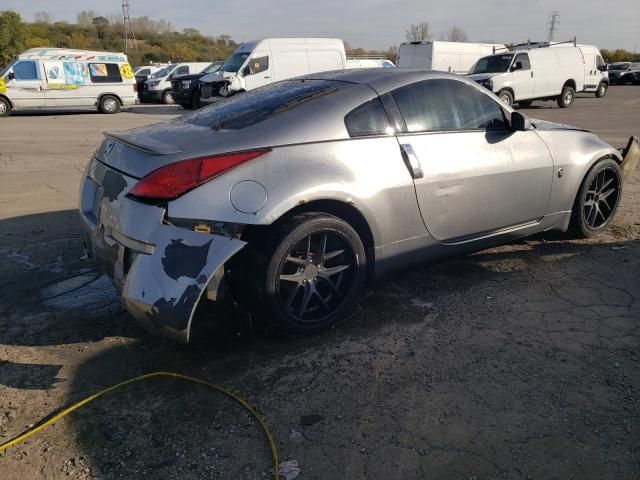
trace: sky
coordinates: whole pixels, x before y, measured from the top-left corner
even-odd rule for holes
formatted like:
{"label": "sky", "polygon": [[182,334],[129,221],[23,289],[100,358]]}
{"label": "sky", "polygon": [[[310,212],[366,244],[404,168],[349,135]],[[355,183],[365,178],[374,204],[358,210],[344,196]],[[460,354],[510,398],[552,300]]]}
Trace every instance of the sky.
{"label": "sky", "polygon": [[[129,0],[131,16],[147,16],[158,19],[163,18],[171,22],[177,31],[187,27],[196,28],[208,35],[229,34],[236,42],[268,37],[335,37],[347,41],[351,47],[361,47],[367,49],[385,49],[405,41],[405,32],[410,24],[424,21],[429,23],[432,36],[436,39],[453,25],[463,28],[471,41],[492,41],[498,43],[518,43],[528,40],[546,40],[549,20],[554,9],[559,11],[559,25],[555,40],[564,41],[576,36],[579,42],[609,49],[619,48],[640,51],[640,0],[608,0],[603,2],[594,0],[411,0],[404,1],[372,0],[243,0],[239,2],[208,0]],[[56,20],[75,22],[77,10],[92,9],[105,16],[121,12],[121,0],[0,0],[0,10],[11,9],[17,11],[27,20],[32,20],[37,11],[46,11]]]}

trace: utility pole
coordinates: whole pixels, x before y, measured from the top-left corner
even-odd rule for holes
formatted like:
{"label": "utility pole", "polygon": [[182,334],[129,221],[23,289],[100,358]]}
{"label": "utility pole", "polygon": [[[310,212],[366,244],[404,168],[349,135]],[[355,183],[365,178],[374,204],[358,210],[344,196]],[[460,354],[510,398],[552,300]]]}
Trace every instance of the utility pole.
{"label": "utility pole", "polygon": [[128,54],[130,48],[133,50],[138,51],[135,35],[131,26],[130,13],[129,11],[130,5],[128,0],[122,0],[123,28],[123,32],[124,50],[125,54]]}
{"label": "utility pole", "polygon": [[550,21],[547,24],[549,28],[548,31],[548,36],[547,41],[552,42],[558,29],[559,23],[559,17],[560,15],[558,10],[556,10],[552,13]]}

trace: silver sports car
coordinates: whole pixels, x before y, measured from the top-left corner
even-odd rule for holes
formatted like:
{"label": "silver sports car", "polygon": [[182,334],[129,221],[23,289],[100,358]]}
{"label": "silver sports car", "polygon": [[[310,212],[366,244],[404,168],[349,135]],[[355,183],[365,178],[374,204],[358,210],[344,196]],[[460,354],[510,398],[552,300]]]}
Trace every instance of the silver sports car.
{"label": "silver sports car", "polygon": [[187,342],[194,313],[199,303],[230,297],[254,315],[267,318],[286,332],[311,333],[332,325],[350,310],[368,279],[392,270],[452,254],[463,254],[545,230],[570,230],[582,238],[602,231],[614,216],[622,195],[621,153],[593,134],[574,127],[533,120],[501,103],[499,99],[472,81],[444,73],[379,69],[331,72],[285,81],[233,97],[179,119],[119,133],[109,133],[89,163],[81,189],[80,213],[86,228],[86,247],[121,292],[125,307],[151,330]]}

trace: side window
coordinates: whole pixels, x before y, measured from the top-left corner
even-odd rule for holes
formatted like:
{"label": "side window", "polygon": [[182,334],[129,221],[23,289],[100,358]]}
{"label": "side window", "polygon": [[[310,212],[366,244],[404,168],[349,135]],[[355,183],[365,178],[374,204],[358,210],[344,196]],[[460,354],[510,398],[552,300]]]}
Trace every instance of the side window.
{"label": "side window", "polygon": [[150,73],[150,69],[146,68],[145,69],[141,69],[135,74],[138,75],[149,75]]}
{"label": "side window", "polygon": [[13,65],[13,71],[15,78],[15,80],[20,81],[37,80],[40,78],[38,64],[36,61],[20,61]]}
{"label": "side window", "polygon": [[505,118],[499,103],[474,87],[460,81],[445,79],[438,79],[419,82],[395,90],[392,94],[405,121],[408,132],[433,131],[476,130],[500,130],[505,128]]}
{"label": "side window", "polygon": [[393,129],[391,128],[383,106],[379,99],[375,98],[356,108],[346,115],[345,120],[345,124],[350,136],[353,137],[390,134],[393,133]]}
{"label": "side window", "polygon": [[528,54],[518,54],[516,57],[513,65],[517,65],[517,62],[521,62],[522,66],[522,70],[530,70],[530,63],[529,59]]}
{"label": "side window", "polygon": [[458,115],[459,121],[459,128],[464,130],[473,129],[496,130],[502,130],[506,129],[506,125],[504,113],[499,103],[487,95],[473,87],[462,82],[456,81],[450,81],[451,92]]}
{"label": "side window", "polygon": [[600,67],[605,64],[604,63],[602,57],[600,55],[596,55],[596,67]]}
{"label": "side window", "polygon": [[178,67],[172,75],[174,76],[186,74],[189,74],[189,66],[185,65],[183,66]]}
{"label": "side window", "polygon": [[269,56],[263,56],[261,57],[251,58],[248,65],[249,67],[250,75],[261,73],[269,68]]}
{"label": "side window", "polygon": [[449,85],[452,81],[441,79],[423,81],[404,86],[393,91],[392,95],[404,119],[409,132],[457,130],[460,126],[456,111],[453,107],[455,101],[451,97]]}
{"label": "side window", "polygon": [[118,64],[112,63],[89,63],[89,72],[90,78],[93,83],[120,83],[123,81]]}

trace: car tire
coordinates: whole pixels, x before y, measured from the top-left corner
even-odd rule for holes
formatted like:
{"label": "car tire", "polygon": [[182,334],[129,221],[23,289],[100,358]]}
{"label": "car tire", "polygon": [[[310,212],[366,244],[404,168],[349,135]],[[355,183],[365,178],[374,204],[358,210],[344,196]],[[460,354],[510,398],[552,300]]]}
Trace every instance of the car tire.
{"label": "car tire", "polygon": [[119,100],[115,96],[111,95],[105,95],[100,98],[98,105],[98,109],[101,113],[106,114],[113,114],[119,112],[121,106]]}
{"label": "car tire", "polygon": [[524,100],[522,101],[518,101],[518,105],[525,108],[530,106],[532,104],[532,100]]}
{"label": "car tire", "polygon": [[199,89],[195,89],[192,95],[191,102],[191,108],[194,109],[198,109],[202,107],[201,98],[201,94]]}
{"label": "car tire", "polygon": [[[264,236],[252,244],[249,240],[249,253],[244,256],[238,269],[241,276],[240,282],[235,278],[233,290],[242,289],[245,305],[258,317],[264,317],[281,332],[288,334],[311,334],[327,329],[339,321],[353,308],[364,285],[366,277],[366,252],[359,235],[348,223],[337,217],[325,213],[311,212],[297,215],[270,230],[266,242]],[[251,282],[252,271],[256,275]],[[247,285],[254,286],[247,290]]]}
{"label": "car tire", "polygon": [[0,117],[5,117],[9,116],[12,112],[12,108],[11,104],[6,98],[2,97],[0,97]]}
{"label": "car tire", "polygon": [[170,90],[168,90],[163,93],[162,98],[162,103],[166,105],[171,105],[175,104],[175,102],[172,94]]}
{"label": "car tire", "polygon": [[622,194],[622,176],[619,164],[613,159],[607,158],[599,161],[591,168],[583,180],[573,205],[569,230],[574,236],[581,238],[587,238],[598,234],[604,230],[615,216]]}
{"label": "car tire", "polygon": [[560,96],[557,97],[557,103],[560,108],[567,108],[573,104],[575,97],[575,91],[572,86],[565,85],[562,89]]}
{"label": "car tire", "polygon": [[503,103],[507,104],[508,106],[512,106],[514,102],[514,98],[512,93],[508,90],[506,89],[502,89],[504,90],[499,91],[497,95]]}
{"label": "car tire", "polygon": [[596,98],[601,98],[605,96],[607,92],[608,88],[608,86],[606,82],[600,82],[595,93]]}
{"label": "car tire", "polygon": [[191,110],[193,109],[191,103],[182,103],[178,104],[184,109],[187,110]]}

